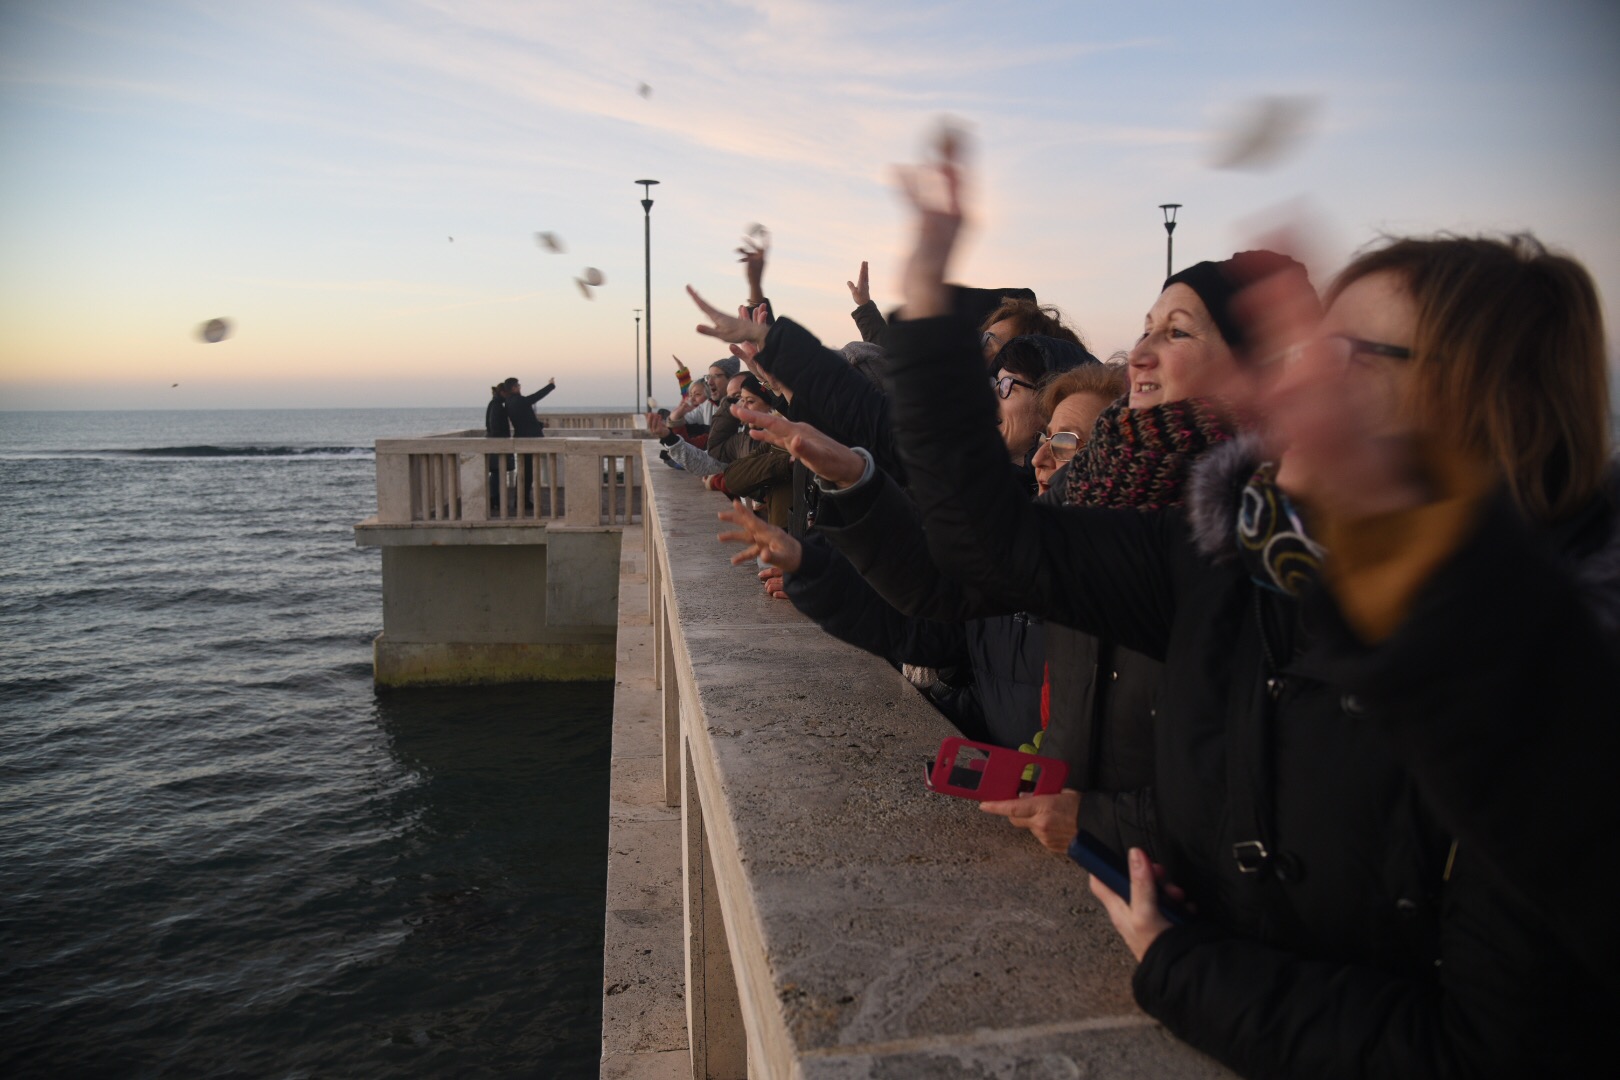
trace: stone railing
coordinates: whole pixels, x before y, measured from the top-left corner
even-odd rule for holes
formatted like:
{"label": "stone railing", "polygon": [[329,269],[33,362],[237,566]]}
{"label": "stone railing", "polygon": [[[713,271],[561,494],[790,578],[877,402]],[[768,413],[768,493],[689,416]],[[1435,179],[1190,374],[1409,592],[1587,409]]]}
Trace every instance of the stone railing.
{"label": "stone railing", "polygon": [[[663,736],[662,781],[666,804],[679,807],[689,1074],[699,1078],[771,1077],[828,1080],[879,1076],[1226,1077],[1221,1067],[1177,1041],[1135,1007],[1129,986],[1134,963],[1075,866],[969,802],[926,791],[923,768],[952,729],[888,664],[825,635],[786,603],[766,598],[751,566],[733,567],[714,537],[722,501],[686,474],[660,468],[649,444],[644,529],[651,661]],[[613,1076],[665,1076],[665,1056],[614,1055]],[[612,1004],[638,992],[617,984],[604,991]],[[616,867],[610,855],[610,906]],[[626,1008],[611,1004],[607,1022]]]}
{"label": "stone railing", "polygon": [[557,523],[573,525],[622,525],[640,519],[643,438],[626,437],[634,432],[600,429],[563,438],[495,439],[462,432],[411,439],[376,440],[377,524],[483,525]]}

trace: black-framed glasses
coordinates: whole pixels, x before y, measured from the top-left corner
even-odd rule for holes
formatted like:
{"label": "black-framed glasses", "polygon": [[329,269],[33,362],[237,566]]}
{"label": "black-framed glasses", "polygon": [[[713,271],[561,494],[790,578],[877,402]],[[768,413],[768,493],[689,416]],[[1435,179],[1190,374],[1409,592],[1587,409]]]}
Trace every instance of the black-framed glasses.
{"label": "black-framed glasses", "polygon": [[1000,398],[1005,399],[1010,397],[1014,386],[1020,386],[1032,391],[1036,389],[1035,385],[1011,375],[1001,377],[993,383]]}
{"label": "black-framed glasses", "polygon": [[1083,444],[1083,440],[1076,432],[1060,431],[1048,435],[1044,433],[1038,435],[1037,448],[1041,445],[1049,445],[1049,449],[1055,460],[1063,462],[1072,458]]}

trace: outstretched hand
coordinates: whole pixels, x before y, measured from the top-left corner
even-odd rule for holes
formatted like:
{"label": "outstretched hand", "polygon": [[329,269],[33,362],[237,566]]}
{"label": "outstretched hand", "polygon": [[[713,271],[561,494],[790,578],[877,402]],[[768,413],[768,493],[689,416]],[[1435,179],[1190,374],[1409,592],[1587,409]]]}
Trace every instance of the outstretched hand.
{"label": "outstretched hand", "polygon": [[862,260],[856,281],[846,282],[853,301],[857,307],[863,306],[871,301],[868,270],[868,263]]}
{"label": "outstretched hand", "polygon": [[774,414],[761,413],[742,407],[734,407],[733,415],[753,428],[750,434],[752,438],[783,449],[821,478],[841,488],[846,488],[858,482],[865,471],[865,460],[848,447],[838,442],[807,423],[795,422]]}
{"label": "outstretched hand", "polygon": [[753,319],[742,316],[736,317],[727,315],[708,303],[689,284],[685,289],[694,302],[709,319],[712,325],[699,324],[696,328],[698,333],[732,343],[748,342],[757,345],[763,345],[769,329],[761,322],[756,323]]}
{"label": "outstretched hand", "polygon": [[736,530],[719,533],[717,539],[723,542],[745,544],[744,548],[729,560],[734,565],[757,559],[767,565],[789,573],[798,571],[802,557],[802,547],[799,541],[780,528],[772,525],[756,516],[741,499],[733,499],[731,511],[720,511],[717,518],[737,526]]}
{"label": "outstretched hand", "polygon": [[739,262],[743,263],[750,291],[749,300],[756,300],[762,297],[762,280],[765,266],[767,246],[762,240],[751,237],[744,237],[737,251]]}
{"label": "outstretched hand", "polygon": [[757,574],[762,582],[767,595],[773,599],[786,600],[790,599],[786,592],[784,574],[780,567],[768,566]]}
{"label": "outstretched hand", "polygon": [[1047,849],[1064,854],[1078,832],[1078,814],[1081,798],[1080,792],[1070,789],[1065,789],[1055,794],[1045,795],[1030,795],[1015,799],[980,802],[979,807],[982,811],[1006,817],[1010,825],[1028,830]]}
{"label": "outstretched hand", "polygon": [[[751,341],[730,345],[730,352],[759,377],[764,378],[764,374],[755,366],[754,361],[763,345]],[[765,326],[768,334],[768,326],[767,321],[768,309],[765,304],[759,304],[750,312],[746,305],[739,306],[739,318],[746,318],[755,323]]]}
{"label": "outstretched hand", "polygon": [[662,415],[655,411],[650,411],[645,414],[647,430],[655,437],[661,439],[670,434],[670,428]]}
{"label": "outstretched hand", "polygon": [[964,220],[962,204],[963,168],[963,135],[947,125],[937,139],[938,162],[898,169],[898,179],[905,198],[916,214],[918,236],[902,276],[903,316],[909,320],[943,315],[949,311],[949,295],[944,283],[949,261]]}

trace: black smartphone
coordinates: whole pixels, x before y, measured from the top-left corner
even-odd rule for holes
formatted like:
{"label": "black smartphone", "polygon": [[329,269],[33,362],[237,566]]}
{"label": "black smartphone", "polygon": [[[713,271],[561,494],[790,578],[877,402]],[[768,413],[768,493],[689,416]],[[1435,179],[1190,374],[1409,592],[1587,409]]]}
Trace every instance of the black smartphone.
{"label": "black smartphone", "polygon": [[[1131,896],[1130,876],[1125,860],[1091,833],[1081,829],[1069,848],[1068,853],[1071,859],[1094,876],[1129,904]],[[1161,889],[1157,898],[1159,911],[1174,925],[1183,925],[1192,918],[1192,914],[1174,900],[1166,896]]]}

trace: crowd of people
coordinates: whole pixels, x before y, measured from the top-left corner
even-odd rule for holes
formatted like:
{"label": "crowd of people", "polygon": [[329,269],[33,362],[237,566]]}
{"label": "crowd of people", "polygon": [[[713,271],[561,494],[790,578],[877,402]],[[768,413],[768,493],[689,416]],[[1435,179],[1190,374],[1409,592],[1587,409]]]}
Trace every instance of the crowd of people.
{"label": "crowd of people", "polygon": [[[749,298],[733,317],[690,293],[731,355],[693,382],[681,366],[682,406],[646,419],[669,461],[734,501],[719,513],[738,563],[758,561],[763,585],[832,633],[901,667],[968,737],[1065,761],[1068,789],[980,805],[1018,829],[1007,838],[1064,852],[1082,829],[1128,857],[1131,900],[1091,884],[1136,961],[1135,999],[1174,1034],[1246,1076],[1583,1075],[1601,1055],[1620,977],[1610,897],[1617,843],[1605,783],[1620,738],[1620,471],[1612,461],[1605,341],[1596,289],[1583,266],[1526,236],[1387,238],[1357,256],[1319,292],[1294,258],[1261,249],[1187,267],[1144,294],[1144,332],[1127,355],[1100,363],[1073,327],[1029,290],[946,284],[963,213],[957,149],[944,145],[936,162],[903,173],[917,229],[894,312],[872,302],[866,264],[849,284],[860,341],[832,350],[764,297],[765,249],[744,243]],[[1196,914],[1173,926],[1156,902],[1166,895]]]}

